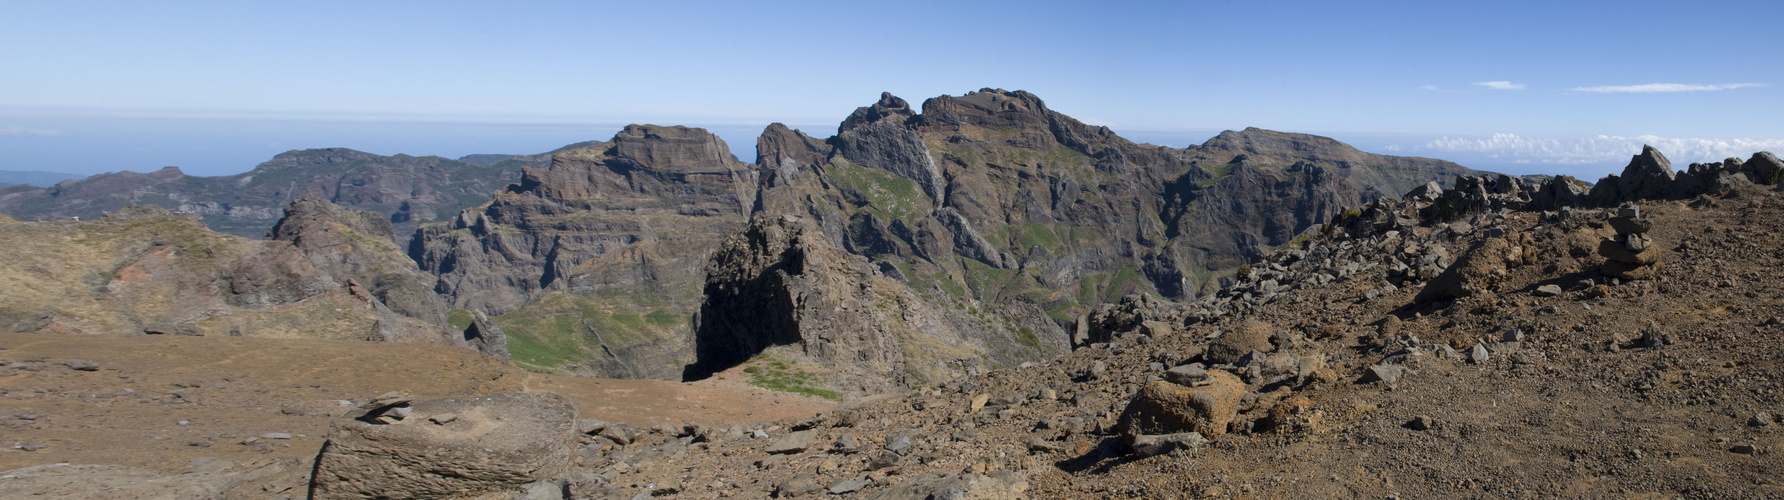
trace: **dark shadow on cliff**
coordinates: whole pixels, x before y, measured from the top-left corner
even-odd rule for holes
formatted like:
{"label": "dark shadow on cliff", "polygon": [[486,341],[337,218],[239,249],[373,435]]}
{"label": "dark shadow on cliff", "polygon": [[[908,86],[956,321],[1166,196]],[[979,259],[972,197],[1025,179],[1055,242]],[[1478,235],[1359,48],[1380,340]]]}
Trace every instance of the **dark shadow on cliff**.
{"label": "dark shadow on cliff", "polygon": [[[799,343],[798,321],[794,316],[795,300],[787,283],[788,277],[804,273],[804,254],[798,247],[787,248],[777,262],[756,272],[727,273],[723,260],[741,257],[729,254],[735,248],[729,245],[713,258],[716,264],[709,274],[697,323],[694,327],[695,363],[684,366],[682,381],[697,381],[747,361],[769,347]],[[752,230],[739,235],[753,240],[765,236],[759,231]]]}

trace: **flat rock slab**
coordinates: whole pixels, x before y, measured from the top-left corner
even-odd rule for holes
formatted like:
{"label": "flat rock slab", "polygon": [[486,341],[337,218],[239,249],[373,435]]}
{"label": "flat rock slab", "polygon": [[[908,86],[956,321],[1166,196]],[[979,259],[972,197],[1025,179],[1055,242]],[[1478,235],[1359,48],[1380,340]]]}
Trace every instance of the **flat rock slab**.
{"label": "flat rock slab", "polygon": [[809,430],[789,433],[776,440],[766,448],[766,452],[773,454],[782,454],[802,452],[808,448],[811,441],[813,432]]}
{"label": "flat rock slab", "polygon": [[556,476],[568,469],[572,462],[578,413],[572,401],[552,393],[526,393],[459,399],[438,399],[413,403],[411,413],[418,416],[455,415],[448,423],[435,423],[434,419],[409,417],[391,424],[371,423],[362,414],[336,419],[317,462],[313,493],[313,499],[370,498],[441,498],[458,494],[517,487]]}

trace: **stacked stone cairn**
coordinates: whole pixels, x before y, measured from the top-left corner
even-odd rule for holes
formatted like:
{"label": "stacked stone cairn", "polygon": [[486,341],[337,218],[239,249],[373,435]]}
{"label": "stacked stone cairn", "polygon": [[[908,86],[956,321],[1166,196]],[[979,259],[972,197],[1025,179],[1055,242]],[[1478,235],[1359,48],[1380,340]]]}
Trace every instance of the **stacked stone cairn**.
{"label": "stacked stone cairn", "polygon": [[1608,260],[1602,268],[1606,275],[1623,280],[1636,280],[1651,278],[1659,268],[1661,251],[1653,240],[1646,233],[1652,228],[1651,220],[1641,216],[1639,207],[1630,202],[1619,207],[1617,216],[1609,219],[1609,223],[1616,232],[1616,236],[1601,241],[1597,252]]}

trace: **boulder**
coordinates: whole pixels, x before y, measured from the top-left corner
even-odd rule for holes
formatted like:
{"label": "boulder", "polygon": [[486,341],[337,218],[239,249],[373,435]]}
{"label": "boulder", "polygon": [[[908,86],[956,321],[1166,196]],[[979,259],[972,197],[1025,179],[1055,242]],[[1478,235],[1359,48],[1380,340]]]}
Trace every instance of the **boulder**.
{"label": "boulder", "polygon": [[1268,341],[1274,327],[1269,324],[1254,320],[1247,320],[1209,344],[1205,357],[1210,364],[1232,364],[1254,351],[1265,351],[1273,348]]}
{"label": "boulder", "polygon": [[[1623,243],[1610,239],[1601,240],[1598,250],[1598,254],[1612,261],[1643,266],[1653,264],[1659,261],[1661,250],[1648,239],[1637,237],[1631,237],[1630,242],[1643,242],[1635,245]],[[1642,246],[1640,250],[1631,249],[1630,246]]]}
{"label": "boulder", "polygon": [[1742,164],[1742,168],[1752,182],[1759,184],[1773,185],[1778,183],[1784,176],[1784,163],[1770,151],[1763,151],[1754,154],[1751,158]]}
{"label": "boulder", "polygon": [[1119,426],[1130,447],[1140,436],[1196,432],[1205,437],[1217,437],[1226,433],[1228,424],[1233,420],[1245,391],[1245,385],[1238,377],[1224,371],[1207,372],[1211,383],[1198,387],[1188,387],[1162,380],[1149,383],[1142,388],[1120,416]]}
{"label": "boulder", "polygon": [[1138,456],[1145,457],[1157,456],[1176,450],[1195,450],[1207,442],[1201,434],[1194,432],[1161,435],[1139,435],[1134,438],[1131,447]]}
{"label": "boulder", "polygon": [[[371,413],[338,419],[332,424],[328,440],[318,458],[312,485],[312,499],[360,498],[435,498],[518,487],[557,476],[570,468],[576,443],[576,407],[572,401],[552,393],[499,394],[467,399],[442,399],[416,402],[409,406],[410,417],[387,424]],[[453,413],[447,424],[436,424],[434,419],[412,417]]]}

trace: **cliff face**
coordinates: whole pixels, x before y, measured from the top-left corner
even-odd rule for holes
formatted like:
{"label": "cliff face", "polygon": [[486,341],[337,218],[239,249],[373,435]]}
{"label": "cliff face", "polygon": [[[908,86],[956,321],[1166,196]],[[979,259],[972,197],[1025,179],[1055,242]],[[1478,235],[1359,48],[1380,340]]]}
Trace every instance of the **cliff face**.
{"label": "cliff face", "polygon": [[396,341],[463,345],[462,340],[446,331],[439,309],[427,309],[426,295],[406,295],[391,276],[420,280],[431,278],[403,268],[404,257],[376,233],[363,234],[360,220],[383,222],[377,215],[349,212],[317,200],[307,200],[290,209],[294,216],[281,222],[283,239],[255,241],[208,230],[196,216],[175,214],[154,206],[126,208],[91,221],[0,222],[0,239],[14,256],[0,263],[0,278],[7,299],[0,307],[0,331],[78,334],[183,334]]}
{"label": "cliff face", "polygon": [[45,188],[15,189],[0,193],[0,211],[25,220],[42,219],[95,218],[107,212],[135,205],[155,205],[174,211],[199,214],[212,230],[259,239],[282,217],[281,209],[301,196],[316,196],[350,209],[370,211],[393,222],[399,235],[407,237],[420,223],[454,215],[461,209],[487,201],[489,193],[511,182],[523,167],[547,165],[550,155],[518,155],[485,164],[437,157],[385,156],[339,148],[288,151],[243,174],[211,177],[189,176],[172,166],[150,173],[123,172],[102,174]]}
{"label": "cliff face", "polygon": [[423,226],[412,241],[410,253],[423,270],[440,278],[436,289],[453,307],[494,314],[507,333],[516,362],[599,376],[673,378],[692,357],[688,324],[698,307],[702,263],[720,242],[743,227],[756,182],[753,166],[736,161],[723,141],[700,128],[636,125],[625,128],[610,141],[555,153],[550,169],[524,169],[520,182],[499,193],[489,203],[466,210],[450,223]]}
{"label": "cliff face", "polygon": [[1181,149],[1131,143],[1104,127],[1093,127],[1051,110],[1033,94],[988,89],[958,97],[944,96],[927,100],[917,114],[902,100],[889,95],[849,116],[833,139],[819,140],[775,123],[758,142],[759,162],[766,173],[757,210],[808,215],[840,246],[894,268],[915,289],[999,302],[1019,297],[1042,304],[1057,321],[1068,322],[1097,304],[1141,291],[1183,298],[1220,287],[1221,276],[1247,259],[1289,242],[1344,208],[1473,171],[1445,161],[1366,154],[1329,138],[1252,129],[1225,132],[1200,146]]}
{"label": "cliff face", "polygon": [[[836,136],[822,141],[775,123],[757,141],[763,175],[752,226],[717,253],[710,264],[692,378],[761,355],[792,351],[827,367],[841,388],[874,392],[899,389],[909,381],[934,382],[960,373],[912,373],[920,367],[1010,367],[1069,347],[1063,329],[1093,307],[1136,292],[1185,297],[1221,284],[1215,269],[1231,268],[1317,227],[1348,205],[1470,171],[1442,161],[1369,155],[1327,138],[1254,129],[1224,133],[1201,146],[1183,149],[1137,144],[1049,109],[1033,94],[988,89],[962,96],[929,98],[918,114],[903,100],[888,94],[845,118]],[[1023,325],[1001,329],[956,321],[962,308],[989,325]],[[902,333],[896,325],[921,325]]]}
{"label": "cliff face", "polygon": [[337,282],[360,288],[396,313],[425,321],[430,324],[443,327],[447,324],[447,306],[433,290],[438,278],[422,271],[393,243],[394,231],[391,223],[375,213],[349,210],[317,197],[306,196],[296,199],[285,211],[285,215],[270,231],[271,240],[289,243],[304,255],[309,264]]}
{"label": "cliff face", "polygon": [[829,372],[823,383],[834,389],[871,394],[901,391],[913,383],[930,384],[992,368],[1049,359],[1070,350],[1067,336],[1031,304],[1015,304],[996,309],[967,300],[919,294],[874,268],[866,258],[838,249],[812,221],[801,216],[758,214],[746,230],[726,241],[709,262],[700,322],[696,330],[697,363],[687,369],[686,378],[698,379],[764,354],[813,360]]}

